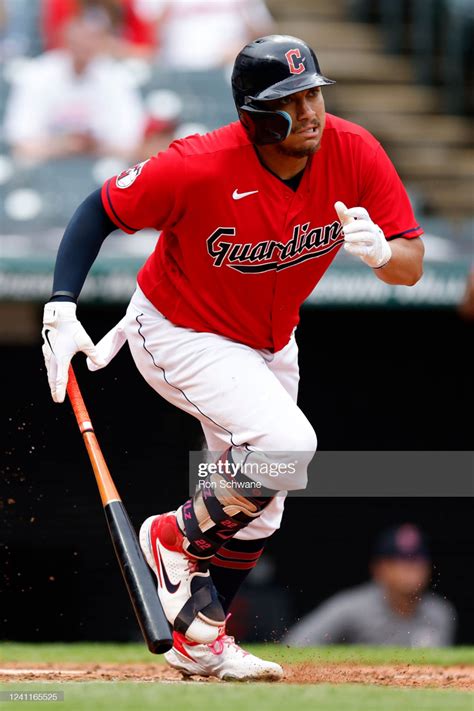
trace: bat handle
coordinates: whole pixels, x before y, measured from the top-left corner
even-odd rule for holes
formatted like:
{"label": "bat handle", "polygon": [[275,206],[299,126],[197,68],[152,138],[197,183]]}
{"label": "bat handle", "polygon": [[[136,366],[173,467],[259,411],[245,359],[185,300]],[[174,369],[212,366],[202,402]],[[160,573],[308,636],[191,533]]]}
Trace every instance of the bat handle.
{"label": "bat handle", "polygon": [[69,367],[67,391],[76,419],[92,464],[102,502],[104,506],[112,501],[120,501],[120,496],[116,488],[99,445],[75,375],[71,364]]}
{"label": "bat handle", "polygon": [[82,434],[89,431],[94,431],[93,426],[80,391],[79,386],[71,363],[69,366],[68,377],[67,392],[80,430]]}

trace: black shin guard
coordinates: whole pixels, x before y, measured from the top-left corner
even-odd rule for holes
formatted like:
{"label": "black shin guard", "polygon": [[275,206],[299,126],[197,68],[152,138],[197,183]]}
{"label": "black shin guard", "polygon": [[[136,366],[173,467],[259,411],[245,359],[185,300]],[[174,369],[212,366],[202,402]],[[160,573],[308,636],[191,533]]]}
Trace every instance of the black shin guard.
{"label": "black shin guard", "polygon": [[[267,489],[239,473],[231,475],[220,472],[209,477],[211,486],[199,489],[193,497],[187,500],[178,512],[178,521],[185,536],[185,548],[188,553],[198,558],[210,558],[220,549],[225,542],[233,538],[236,533],[258,517],[276,494],[274,490]],[[231,461],[230,449],[221,461]]]}

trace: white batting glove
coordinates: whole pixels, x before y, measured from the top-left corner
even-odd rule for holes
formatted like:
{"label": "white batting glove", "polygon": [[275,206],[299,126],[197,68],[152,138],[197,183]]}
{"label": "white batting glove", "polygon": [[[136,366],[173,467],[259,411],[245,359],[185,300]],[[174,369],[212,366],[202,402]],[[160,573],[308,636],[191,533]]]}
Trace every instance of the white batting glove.
{"label": "white batting glove", "polygon": [[343,202],[337,201],[334,206],[343,227],[345,250],[351,254],[358,257],[371,268],[379,268],[388,263],[392,255],[392,250],[384,235],[383,231],[377,225],[373,223],[366,209],[362,207],[354,207],[349,210]]}
{"label": "white batting glove", "polygon": [[96,352],[95,346],[83,327],[76,317],[76,304],[71,302],[49,302],[44,306],[43,327],[42,332],[43,342],[42,351],[44,356],[51,393],[54,402],[60,403],[64,401],[68,379],[68,371],[71,358],[79,351],[86,353],[93,362],[101,368],[102,360]]}

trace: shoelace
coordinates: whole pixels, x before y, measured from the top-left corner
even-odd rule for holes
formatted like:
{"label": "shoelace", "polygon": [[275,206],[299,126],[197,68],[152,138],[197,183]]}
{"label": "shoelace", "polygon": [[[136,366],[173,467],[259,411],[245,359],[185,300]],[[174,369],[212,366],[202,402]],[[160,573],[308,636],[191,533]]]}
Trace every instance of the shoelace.
{"label": "shoelace", "polygon": [[209,559],[201,559],[195,558],[191,556],[187,556],[187,567],[190,573],[199,572],[203,573],[207,572],[209,565]]}
{"label": "shoelace", "polygon": [[193,559],[188,557],[186,563],[189,573],[199,572],[199,565],[197,559]]}
{"label": "shoelace", "polygon": [[228,635],[222,634],[211,644],[208,645],[211,652],[216,655],[221,655],[224,651],[226,647],[233,647],[237,652],[243,656],[247,656],[249,653],[242,649],[235,641],[234,637]]}
{"label": "shoelace", "polygon": [[213,643],[209,644],[208,647],[213,654],[217,655],[221,655],[224,651],[226,647],[232,647],[239,653],[243,656],[247,656],[249,653],[242,649],[235,641],[234,637],[226,634],[225,629],[226,624],[228,619],[232,616],[230,612],[226,617],[221,632]]}

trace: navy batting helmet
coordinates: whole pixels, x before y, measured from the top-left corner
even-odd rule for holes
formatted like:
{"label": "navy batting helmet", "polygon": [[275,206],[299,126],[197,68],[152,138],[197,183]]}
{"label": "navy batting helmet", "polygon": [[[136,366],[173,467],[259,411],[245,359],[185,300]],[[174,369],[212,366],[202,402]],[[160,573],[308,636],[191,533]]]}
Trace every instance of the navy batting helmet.
{"label": "navy batting helmet", "polygon": [[265,108],[265,101],[282,98],[296,92],[319,86],[336,83],[322,75],[317,58],[313,50],[303,40],[287,35],[270,35],[252,41],[243,48],[236,58],[232,75],[232,90],[239,117],[252,142],[260,145],[278,143],[284,140],[289,135],[291,128],[291,118],[286,111],[271,111]]}

